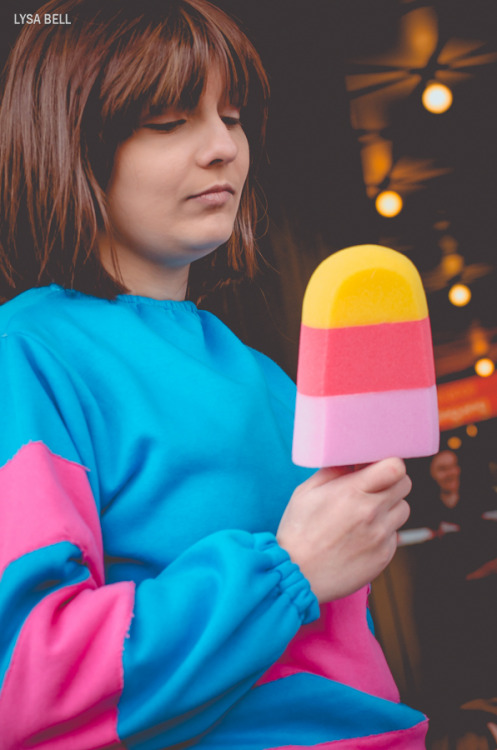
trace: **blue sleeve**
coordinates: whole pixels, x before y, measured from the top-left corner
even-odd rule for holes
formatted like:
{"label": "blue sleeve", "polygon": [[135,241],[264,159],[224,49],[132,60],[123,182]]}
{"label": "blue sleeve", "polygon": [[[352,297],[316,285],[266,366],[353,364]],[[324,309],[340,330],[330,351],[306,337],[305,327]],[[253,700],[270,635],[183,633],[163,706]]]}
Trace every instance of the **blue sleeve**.
{"label": "blue sleeve", "polygon": [[212,534],[189,548],[156,577],[136,585],[127,581],[106,585],[104,575],[104,549],[97,503],[98,479],[87,470],[94,465],[82,389],[55,355],[37,341],[14,334],[0,337],[0,457],[0,524],[2,540],[0,551],[0,723],[4,750],[16,750],[21,746],[44,747],[47,741],[91,750],[123,741],[129,747],[152,750],[192,740],[206,732],[248,691],[262,673],[279,657],[302,623],[319,617],[319,609],[308,583],[272,534],[225,530]]}
{"label": "blue sleeve", "polygon": [[[257,680],[280,655],[302,624],[319,616],[317,601],[301,573],[269,533],[251,534],[241,531],[224,531],[207,537],[184,553],[153,581],[145,581],[137,588],[135,614],[124,652],[125,685],[120,702],[119,735],[138,747],[148,749],[181,742],[201,734],[219,719]],[[149,733],[150,742],[141,743],[147,735],[146,727],[162,726],[161,742],[152,742],[153,731]]]}

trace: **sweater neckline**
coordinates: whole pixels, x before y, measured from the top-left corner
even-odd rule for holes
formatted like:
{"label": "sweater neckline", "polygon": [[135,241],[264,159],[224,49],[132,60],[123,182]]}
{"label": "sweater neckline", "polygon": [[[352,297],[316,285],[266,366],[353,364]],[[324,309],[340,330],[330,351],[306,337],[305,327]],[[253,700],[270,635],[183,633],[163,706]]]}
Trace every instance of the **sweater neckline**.
{"label": "sweater neckline", "polygon": [[197,307],[193,301],[187,300],[158,299],[139,295],[127,294],[121,294],[116,296],[115,300],[110,301],[114,302],[135,305],[147,305],[161,308],[165,310],[198,312]]}
{"label": "sweater neckline", "polygon": [[190,312],[198,314],[198,309],[195,303],[190,300],[182,300],[160,299],[138,295],[128,294],[120,294],[112,299],[103,298],[88,294],[79,290],[67,289],[57,284],[51,284],[49,289],[59,292],[61,291],[72,296],[78,296],[96,299],[111,304],[146,305],[153,307],[180,312]]}

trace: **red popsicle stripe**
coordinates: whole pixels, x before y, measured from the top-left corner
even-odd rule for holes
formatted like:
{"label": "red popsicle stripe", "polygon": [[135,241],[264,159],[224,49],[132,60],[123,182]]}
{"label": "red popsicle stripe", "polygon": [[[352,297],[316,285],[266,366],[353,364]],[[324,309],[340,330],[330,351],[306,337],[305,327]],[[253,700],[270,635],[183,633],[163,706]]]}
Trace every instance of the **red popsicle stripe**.
{"label": "red popsicle stripe", "polygon": [[324,329],[301,326],[297,387],[300,393],[316,396],[324,396],[430,387],[435,384],[435,374],[429,317],[421,320],[349,327]]}

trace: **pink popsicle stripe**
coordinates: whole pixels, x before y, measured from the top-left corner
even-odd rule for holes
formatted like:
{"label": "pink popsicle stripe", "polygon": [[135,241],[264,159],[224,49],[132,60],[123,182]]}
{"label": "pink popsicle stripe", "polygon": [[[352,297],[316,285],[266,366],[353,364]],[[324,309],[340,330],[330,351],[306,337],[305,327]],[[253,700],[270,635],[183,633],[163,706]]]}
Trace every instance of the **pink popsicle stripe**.
{"label": "pink popsicle stripe", "polygon": [[340,740],[308,746],[296,745],[267,748],[266,750],[425,750],[425,739],[428,727],[428,721],[424,721],[417,725],[408,729],[385,733],[380,735],[375,735],[350,739]]}
{"label": "pink popsicle stripe", "polygon": [[315,396],[325,396],[393,390],[420,389],[436,384],[430,324],[428,317],[420,320],[395,323],[324,329],[301,326],[297,385],[299,393]]}
{"label": "pink popsicle stripe", "polygon": [[280,679],[299,672],[306,672],[319,675],[389,701],[399,702],[399,694],[379,644],[369,629],[366,616],[366,610],[369,587],[366,586],[348,597],[321,605],[321,615],[318,620],[302,627],[290,643],[283,655],[259,680],[258,685]]}
{"label": "pink popsicle stripe", "polygon": [[31,612],[21,629],[0,695],[0,724],[2,728],[2,749],[9,750],[31,747],[40,750],[87,750],[91,747],[121,748],[117,730],[117,703],[123,688],[122,651],[131,620],[134,601],[134,585],[128,582],[104,586],[102,542],[98,515],[84,467],[55,455],[40,442],[27,444],[0,471],[0,519],[4,540],[0,563],[2,571],[12,561],[38,548],[68,541],[80,548],[91,575],[84,581],[54,591],[41,600]]}
{"label": "pink popsicle stripe", "polygon": [[432,455],[437,452],[439,444],[439,429],[436,385],[425,389],[320,397],[297,394],[293,449],[293,459],[296,464],[309,467],[340,466],[371,462],[394,456],[406,458]]}

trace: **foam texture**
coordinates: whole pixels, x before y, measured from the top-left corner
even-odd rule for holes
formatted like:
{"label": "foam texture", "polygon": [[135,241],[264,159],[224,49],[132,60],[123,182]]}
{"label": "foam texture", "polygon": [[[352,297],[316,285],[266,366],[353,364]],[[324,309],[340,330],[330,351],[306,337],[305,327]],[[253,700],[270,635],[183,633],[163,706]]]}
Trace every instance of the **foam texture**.
{"label": "foam texture", "polygon": [[[366,326],[324,329],[301,326],[299,369],[297,377],[299,392],[309,395],[329,395],[428,387],[435,382],[429,318],[421,320]],[[337,366],[337,363],[346,363],[346,366]]]}
{"label": "foam texture", "polygon": [[359,464],[394,456],[406,458],[431,455],[437,452],[439,444],[439,426],[434,363],[427,303],[420,277],[413,263],[402,254],[388,248],[372,245],[362,245],[337,252],[321,263],[312,276],[304,297],[297,378],[297,397],[293,452],[293,459],[296,464],[312,468]]}
{"label": "foam texture", "polygon": [[428,316],[428,311],[425,294],[417,269],[407,257],[391,249],[375,245],[360,245],[342,250],[328,257],[315,270],[308,284],[304,298],[302,321],[304,325],[321,328],[363,325],[421,319]]}

